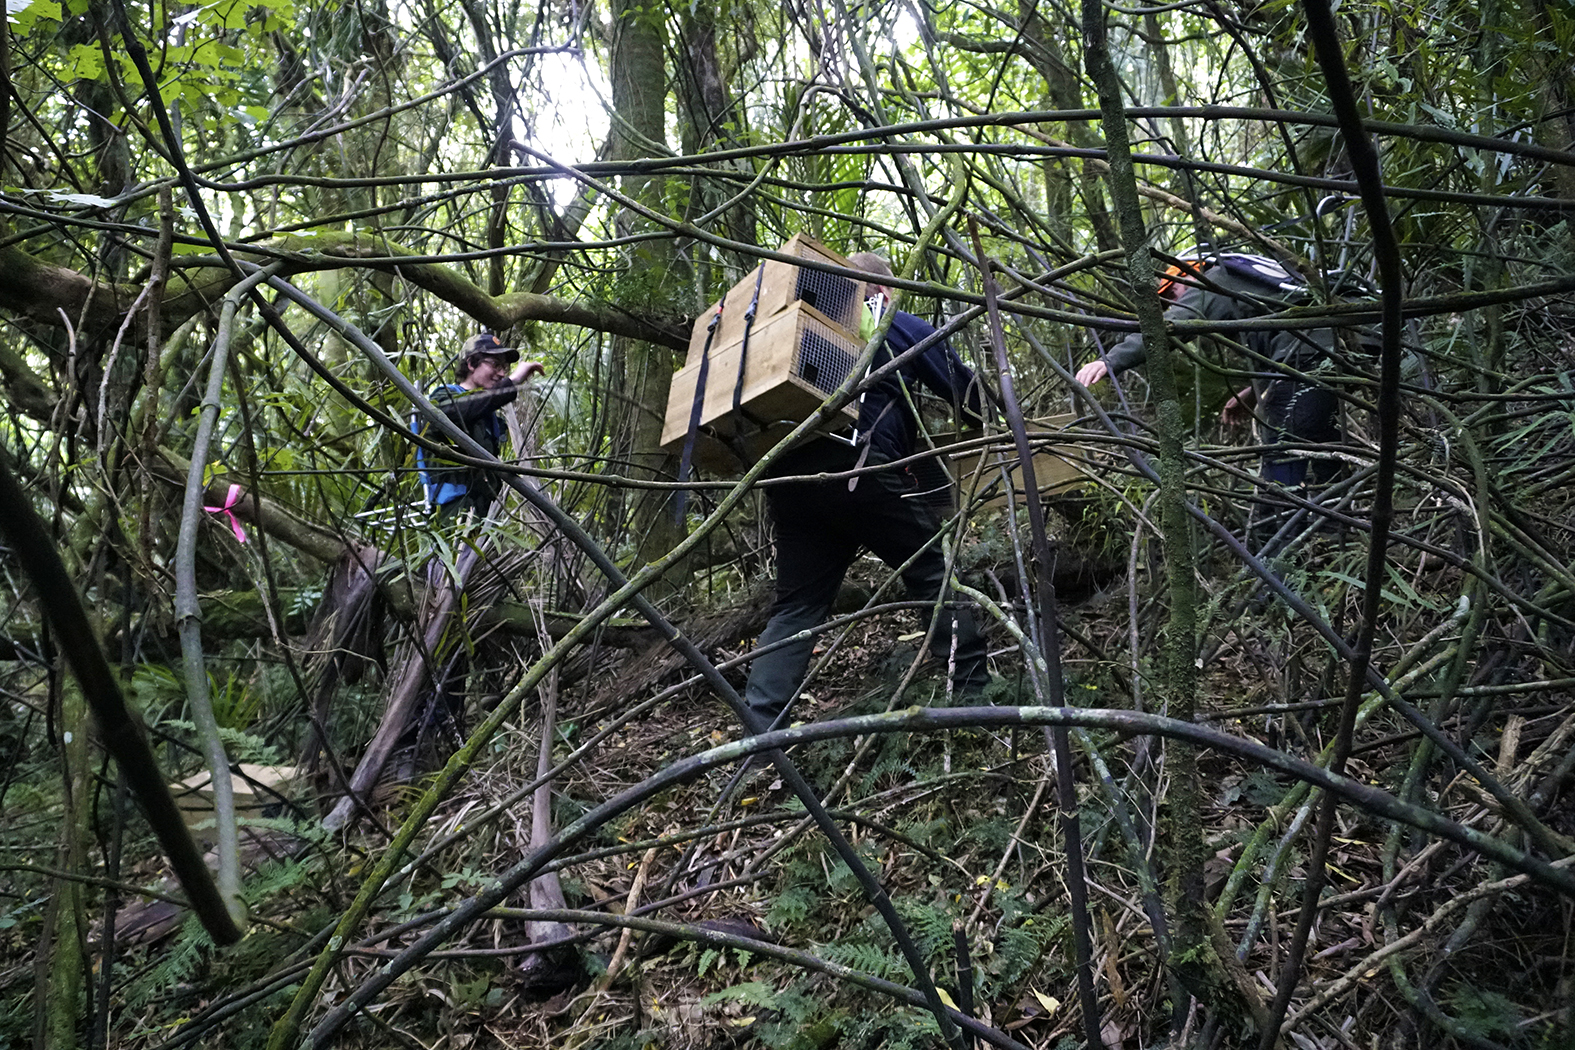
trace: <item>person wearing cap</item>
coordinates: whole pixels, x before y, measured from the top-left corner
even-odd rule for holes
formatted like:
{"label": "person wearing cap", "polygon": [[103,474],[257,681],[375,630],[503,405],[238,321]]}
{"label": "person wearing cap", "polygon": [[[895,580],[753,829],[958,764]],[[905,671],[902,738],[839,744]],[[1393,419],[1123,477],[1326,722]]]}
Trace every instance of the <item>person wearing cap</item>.
{"label": "person wearing cap", "polygon": [[[941,525],[930,506],[918,498],[918,481],[908,469],[900,467],[848,479],[794,481],[765,489],[775,534],[776,569],[775,600],[758,646],[787,643],[753,660],[744,695],[758,731],[779,718],[798,692],[815,645],[814,639],[794,637],[819,625],[827,617],[845,574],[860,551],[866,548],[894,569],[899,567],[910,598],[932,602],[946,590],[946,561],[936,537]],[[769,471],[773,478],[841,472],[901,460],[913,454],[919,432],[910,397],[921,386],[952,403],[956,412],[978,419],[981,397],[974,375],[947,343],[939,340],[873,385],[861,396],[854,446],[828,437],[813,439],[782,456]],[[968,609],[942,614],[931,636],[931,653],[939,662],[950,662],[956,641],[952,683],[957,694],[978,693],[988,680],[987,645]],[[937,332],[922,318],[897,310],[871,368],[875,371]],[[849,263],[862,271],[892,276],[887,260],[871,253],[851,255]],[[872,284],[870,312],[878,317],[890,300],[890,287]]]}
{"label": "person wearing cap", "polygon": [[[1261,476],[1283,486],[1325,485],[1337,476],[1341,465],[1336,460],[1306,457],[1291,446],[1340,444],[1339,399],[1330,385],[1300,379],[1291,373],[1312,374],[1335,358],[1340,344],[1335,328],[1310,329],[1265,329],[1231,333],[1252,355],[1253,381],[1227,400],[1220,413],[1221,423],[1237,426],[1260,420],[1264,445],[1276,446],[1262,455]],[[1161,282],[1161,295],[1170,301],[1164,313],[1165,320],[1243,320],[1262,316],[1306,300],[1305,283],[1272,260],[1262,256],[1229,253],[1181,260]],[[1129,334],[1099,358],[1082,366],[1075,378],[1092,388],[1110,376],[1145,363],[1147,357],[1140,332]],[[1364,343],[1372,336],[1363,332]]]}
{"label": "person wearing cap", "polygon": [[[428,396],[435,406],[488,452],[498,454],[506,428],[497,411],[517,398],[519,385],[535,374],[545,372],[541,361],[521,360],[517,349],[502,346],[492,333],[482,332],[467,339],[456,361],[456,382],[435,387]],[[468,508],[480,515],[487,514],[501,486],[490,471],[430,460],[425,452],[418,451],[418,460],[429,504],[440,514],[451,514]]]}

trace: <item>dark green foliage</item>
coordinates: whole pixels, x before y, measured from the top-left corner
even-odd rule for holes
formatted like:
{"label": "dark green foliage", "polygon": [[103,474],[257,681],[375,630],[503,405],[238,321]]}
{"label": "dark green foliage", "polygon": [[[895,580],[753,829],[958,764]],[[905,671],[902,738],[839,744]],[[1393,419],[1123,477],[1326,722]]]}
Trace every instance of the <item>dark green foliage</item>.
{"label": "dark green foliage", "polygon": [[920,1050],[924,1048],[943,1046],[938,1025],[933,1015],[911,1007],[898,1007],[888,1013],[864,1014],[843,1027],[844,1045],[861,1050]]}
{"label": "dark green foliage", "polygon": [[[1154,388],[1176,383],[1186,500],[1243,538],[1284,493],[1257,482],[1259,435],[1217,425],[1218,403],[1259,367],[1217,335],[1179,341],[1177,367],[1093,389],[1120,433],[1108,433],[1050,364],[1075,368],[1119,336],[1099,318],[1130,318],[1136,297],[1108,228],[1100,167],[1055,145],[1104,149],[1110,132],[1089,121],[1002,123],[1004,112],[1086,107],[1085,44],[1061,6],[893,5],[623,4],[654,37],[637,94],[652,120],[593,179],[689,226],[663,229],[509,141],[588,165],[611,130],[594,87],[627,55],[588,5],[435,5],[413,20],[386,5],[237,0],[185,9],[127,1],[208,202],[247,263],[287,255],[292,281],[365,329],[422,388],[449,377],[459,337],[484,325],[549,363],[549,377],[517,403],[533,432],[542,485],[625,559],[663,553],[623,476],[673,477],[641,431],[664,413],[629,377],[678,364],[687,311],[751,271],[749,251],[807,230],[841,251],[882,250],[924,280],[906,308],[939,319],[971,308],[981,281],[958,247],[969,215],[980,220],[985,252],[1023,275],[1080,265],[1048,291],[1014,289],[1005,339],[1019,393],[1032,416],[1079,415],[1067,438],[1088,458],[1094,484],[1051,500],[1070,704],[1179,713],[1162,687],[1198,655],[1199,717],[1303,757],[1331,739],[1347,666],[1196,521],[1177,526],[1125,455],[1155,456]],[[1436,627],[1404,689],[1479,757],[1568,835],[1570,786],[1547,743],[1570,712],[1566,677],[1571,649],[1571,295],[1527,288],[1575,272],[1569,135],[1575,26],[1567,3],[1443,0],[1423,5],[1341,3],[1348,58],[1374,120],[1420,122],[1431,139],[1468,130],[1565,154],[1535,157],[1379,131],[1412,303],[1404,412],[1400,520],[1386,568],[1377,670],[1386,675]],[[174,194],[175,286],[163,297],[161,382],[106,391],[104,376],[147,375],[146,289],[172,160],[109,12],[85,0],[8,4],[4,206],[15,214],[0,236],[0,447],[21,466],[174,780],[200,768],[165,635],[178,489],[163,481],[154,444],[184,457],[224,274],[180,192]],[[939,981],[957,977],[952,922],[966,921],[975,997],[1039,1048],[1070,1018],[1026,1019],[1034,992],[1069,987],[1072,955],[1053,797],[1022,820],[1043,770],[1037,731],[820,742],[792,753],[838,808]],[[704,999],[709,1044],[797,1050],[938,1045],[925,1012],[745,953],[692,946],[642,959],[608,991],[605,1021],[520,1001],[507,1020],[489,1012],[512,989],[500,968],[430,960],[391,992],[344,1046],[466,1045],[484,1021],[501,1045],[676,1046],[680,1037],[636,1013],[648,995]],[[428,557],[451,566],[481,530],[422,525],[410,446],[331,389],[243,304],[213,467],[322,536],[383,550],[386,589],[413,601]],[[1161,886],[1182,858],[1215,879],[1253,849],[1221,920],[1236,937],[1295,807],[1254,830],[1293,787],[1284,777],[1204,754],[1201,797],[1178,795],[1187,754],[1169,743],[1094,736],[1145,842],[1128,842],[1082,755],[1074,765],[1096,903],[1115,923],[1095,931],[1096,955],[1121,973],[1128,1045],[1167,1046],[1174,987],[1134,902],[1145,857]],[[1355,206],[1306,219],[1321,193],[1349,183],[1344,143],[1332,129],[1211,112],[1138,119],[1138,164],[1149,244],[1171,253],[1203,238],[1371,273],[1371,230]],[[1380,1044],[1407,1021],[1447,1050],[1474,1040],[1569,1049],[1562,910],[1530,885],[1494,901],[1465,943],[1442,953],[1445,931],[1412,947],[1404,965],[1459,1031],[1428,1027],[1382,969],[1292,1036]],[[8,862],[0,905],[0,1045],[29,1043],[44,916],[67,807],[60,760],[65,681],[11,556],[0,550],[0,641],[21,647],[0,666],[0,858]],[[112,1044],[145,1050],[262,976],[340,915],[387,841],[367,824],[245,877],[246,901],[262,922],[234,949],[216,953],[188,924],[157,943],[123,944],[111,976]],[[200,525],[200,587],[211,594],[280,592],[283,617],[236,639],[203,623],[208,675],[232,760],[293,761],[322,669],[299,630],[326,590],[322,555],[275,532],[240,546],[212,513]],[[1303,4],[1104,8],[1131,103],[1177,103],[1328,112],[1328,97],[1305,44]],[[895,982],[913,980],[855,880],[814,832],[771,854],[791,819],[704,841],[709,877],[760,876],[664,914],[686,920],[739,908],[790,944]],[[379,896],[358,937],[463,900],[527,850],[528,801],[483,826],[476,817],[534,772],[535,697],[526,698],[416,842],[453,826],[464,837]],[[1383,921],[1357,914],[1373,897],[1326,911],[1307,978],[1315,987],[1491,876],[1469,853],[1390,828],[1342,805],[1335,862],[1359,890],[1378,886],[1432,849],[1397,885]],[[558,829],[611,795],[734,730],[709,689],[694,689],[590,754],[552,787]],[[675,680],[674,664],[624,650],[608,633],[574,651],[559,675],[559,757],[603,721]],[[918,649],[912,612],[859,624],[809,690],[806,719],[883,710]],[[770,529],[757,495],[746,499],[660,598],[684,631],[770,574]],[[1364,587],[1362,530],[1329,526],[1272,559],[1278,577],[1345,638]],[[511,511],[491,535],[524,565],[506,581],[520,606],[581,616],[607,589],[576,552],[547,544]],[[370,658],[319,698],[334,756],[353,766],[384,710],[386,657],[413,631],[404,610],[366,642]],[[1035,584],[1017,571],[1027,524],[993,509],[962,523],[956,572],[1023,625]],[[1370,519],[1373,359],[1320,371],[1342,397],[1344,515]],[[575,851],[688,830],[708,816],[731,771],[718,771],[593,832]],[[483,608],[473,606],[471,699],[490,712],[545,644],[531,627],[494,647]],[[410,405],[345,345],[292,309],[285,324],[351,392],[400,417]],[[1396,790],[1417,753],[1413,726],[1382,710],[1360,728],[1357,778]],[[1453,765],[1433,758],[1412,797],[1494,835],[1520,836]],[[1184,539],[1198,552],[1197,651],[1160,656],[1167,625],[1195,604],[1166,596],[1164,546]],[[621,902],[639,855],[569,866],[563,890],[576,907]],[[259,1047],[295,992],[289,987],[202,1036],[209,1046]],[[991,704],[1037,703],[1014,638],[997,626]],[[110,877],[112,768],[94,786],[92,841],[75,874]],[[118,880],[150,886],[164,874],[140,817],[122,829]],[[1265,904],[1284,919],[1309,854],[1304,828]],[[1283,925],[1248,947],[1250,975],[1285,973]],[[645,893],[706,891],[659,850]],[[765,775],[735,810],[801,812]],[[758,144],[762,153],[672,158],[663,114],[675,116],[687,152]],[[966,189],[963,210],[918,254],[925,217]],[[1206,1003],[1193,1019],[1235,1045],[1237,1010]],[[1195,816],[1202,857],[1170,851],[1164,826]],[[421,781],[377,794],[382,822],[397,826]],[[515,946],[520,921],[466,932],[465,947]],[[945,703],[941,675],[926,670],[900,703]],[[966,361],[985,361],[983,324],[951,339]],[[791,138],[852,132],[834,148],[779,147]],[[1500,757],[1510,713],[1526,716],[1519,751]],[[749,648],[738,636],[705,640],[719,659]],[[617,934],[599,931],[587,953],[598,970]],[[1232,718],[1232,709],[1285,703],[1291,713]],[[661,347],[627,333],[631,321],[668,332]],[[1478,625],[1443,623],[1464,595]],[[867,593],[883,571],[862,558],[854,571]],[[102,886],[83,884],[91,924],[99,921]],[[337,978],[348,986],[375,965],[358,957]],[[1313,957],[1359,929],[1358,948]],[[403,251],[450,258],[389,265]],[[913,124],[983,114],[967,127]]]}
{"label": "dark green foliage", "polygon": [[840,1009],[827,1009],[822,998],[812,992],[811,982],[806,980],[791,988],[772,994],[768,1006],[775,1017],[764,1016],[750,1031],[772,1050],[820,1050],[838,1041],[848,1020],[848,1012]]}
{"label": "dark green foliage", "polygon": [[666,1033],[662,1027],[653,1028],[631,1031],[619,1031],[595,1043],[596,1050],[644,1050]]}
{"label": "dark green foliage", "polygon": [[886,744],[899,743],[899,746],[883,746],[880,753],[862,780],[862,787],[865,792],[873,792],[893,782],[905,782],[922,780],[920,773],[908,759],[899,742],[887,741]]}
{"label": "dark green foliage", "polygon": [[132,1007],[139,1007],[188,983],[196,976],[213,948],[213,943],[195,916],[187,916],[174,942],[162,951],[140,972],[128,982],[123,994],[127,1004]]}
{"label": "dark green foliage", "polygon": [[702,998],[701,1005],[711,1006],[721,1002],[736,1001],[747,1005],[764,1006],[774,1005],[778,994],[772,986],[762,981],[750,981],[714,992]]}
{"label": "dark green foliage", "polygon": [[[827,885],[831,893],[849,895],[863,892],[854,873],[843,860],[839,859],[830,864]],[[872,844],[863,844],[858,849],[859,854],[866,864],[877,869],[880,862],[878,851]]]}
{"label": "dark green foliage", "polygon": [[1004,847],[1010,839],[1015,826],[1015,821],[1005,816],[993,816],[988,818],[977,820],[969,826],[966,838],[970,842],[984,848],[987,851],[998,851]]}
{"label": "dark green foliage", "polygon": [[273,1018],[277,1017],[287,1006],[299,986],[292,983],[272,993],[253,1006],[227,1021],[224,1026],[224,1038],[226,1045],[234,1050],[261,1050],[265,1047]]}
{"label": "dark green foliage", "polygon": [[1453,1014],[1462,1031],[1471,1035],[1494,1040],[1508,1039],[1515,1040],[1524,1028],[1525,1019],[1519,1007],[1509,998],[1499,993],[1460,984],[1444,1000],[1446,1010]]}
{"label": "dark green foliage", "polygon": [[897,829],[915,842],[933,847],[953,841],[951,825],[947,818],[937,815],[903,821],[897,825]]}
{"label": "dark green foliage", "polygon": [[906,964],[895,951],[863,940],[836,942],[820,946],[820,954],[829,960],[873,976],[892,979],[907,972]]}
{"label": "dark green foliage", "polygon": [[30,997],[17,995],[12,995],[0,1001],[0,1043],[9,1046],[24,1046],[33,1035],[36,1009]]}
{"label": "dark green foliage", "polygon": [[1238,798],[1244,798],[1258,806],[1273,806],[1282,801],[1288,789],[1287,785],[1281,782],[1268,772],[1263,770],[1256,770],[1249,774],[1238,784],[1227,789],[1221,801],[1228,804]]}
{"label": "dark green foliage", "polygon": [[803,923],[810,915],[819,899],[819,893],[808,884],[802,883],[789,887],[778,894],[770,910],[766,916],[766,923],[773,929],[779,929]]}
{"label": "dark green foliage", "polygon": [[955,918],[948,909],[934,904],[925,903],[914,897],[903,897],[896,905],[898,913],[909,927],[909,931],[925,958],[932,959],[950,953],[952,942],[952,925]]}

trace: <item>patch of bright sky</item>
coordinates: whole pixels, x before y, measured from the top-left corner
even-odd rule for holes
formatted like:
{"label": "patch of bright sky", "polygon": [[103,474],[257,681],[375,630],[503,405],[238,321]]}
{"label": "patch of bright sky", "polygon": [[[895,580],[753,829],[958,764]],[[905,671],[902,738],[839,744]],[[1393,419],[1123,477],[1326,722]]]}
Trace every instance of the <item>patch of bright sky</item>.
{"label": "patch of bright sky", "polygon": [[909,52],[919,43],[921,36],[919,23],[912,9],[905,6],[899,14],[892,27],[892,34],[893,40],[899,50],[905,53]]}
{"label": "patch of bright sky", "polygon": [[[517,132],[521,140],[558,161],[571,166],[591,162],[608,134],[611,85],[602,69],[586,57],[566,54],[539,55],[529,83],[521,88],[521,100],[527,116],[517,119]],[[558,206],[567,205],[577,193],[578,183],[566,177],[552,182],[551,193]]]}

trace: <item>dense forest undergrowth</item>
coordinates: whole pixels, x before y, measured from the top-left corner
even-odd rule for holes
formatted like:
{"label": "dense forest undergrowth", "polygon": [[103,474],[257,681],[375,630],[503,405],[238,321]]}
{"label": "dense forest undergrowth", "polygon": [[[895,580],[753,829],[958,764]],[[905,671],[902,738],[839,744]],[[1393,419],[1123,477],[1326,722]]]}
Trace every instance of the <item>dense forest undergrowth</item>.
{"label": "dense forest undergrowth", "polygon": [[[906,985],[907,967],[846,865],[818,838],[774,769],[726,762],[678,784],[575,839],[561,873],[564,946],[535,953],[526,892],[426,957],[345,1034],[346,1045],[930,1046],[940,1035],[921,1003],[873,1002],[868,977]],[[792,750],[898,906],[949,1001],[1027,1046],[1055,1046],[1077,1037],[1074,962],[1052,760],[1041,728],[1001,727],[839,737]],[[1420,989],[1464,1039],[1557,1047],[1569,1034],[1569,906],[1479,856],[1355,809],[1340,815],[1294,1028],[1312,1045],[1386,1045],[1423,1036],[1432,1020],[1396,989]],[[180,907],[139,900],[136,886],[169,885],[157,851],[108,777],[95,778],[91,826],[107,856],[125,858],[114,877],[84,886],[85,949],[96,956],[113,923],[113,987],[103,1001],[86,985],[83,1014],[107,1001],[117,1046],[262,1045],[321,942],[426,779],[384,783],[373,802],[380,833],[363,824],[348,839],[324,835],[308,792],[248,824],[246,892],[254,932],[223,950]],[[1169,776],[1156,738],[1095,729],[1080,739],[1076,766],[1105,1042],[1131,1046],[1162,1042],[1179,998],[1148,912],[1165,859]],[[1308,793],[1294,778],[1207,749],[1200,754],[1208,942],[1235,988],[1213,991],[1238,1012],[1178,1019],[1234,1046],[1271,992],[1305,872]],[[572,759],[553,783],[551,827],[565,828],[602,802],[737,734],[729,711],[646,638],[601,649],[557,696],[553,761]],[[331,1005],[444,913],[514,863],[533,841],[527,790],[537,777],[544,705],[537,695],[491,741],[474,774],[430,815],[419,841],[422,863],[391,881],[321,993]],[[1200,720],[1313,762],[1332,738],[1336,669],[1318,639],[1267,601],[1261,585],[1223,580],[1204,600],[1230,617],[1203,661]],[[6,792],[10,864],[8,1041],[26,1042],[48,990],[37,982],[56,862],[43,860],[62,805],[46,721],[28,699],[48,696],[49,675],[23,671],[9,676],[11,770]],[[1496,638],[1498,675],[1464,684],[1436,720],[1518,793],[1550,801],[1541,814],[1555,834],[1575,835],[1575,811],[1564,788],[1575,705],[1559,691],[1504,689],[1525,649]],[[1155,568],[1145,552],[1128,580],[1104,523],[1061,533],[1105,538],[1105,548],[1066,552],[1099,564],[1064,576],[1069,702],[1088,707],[1137,707],[1154,668],[1130,659],[1128,599],[1143,618]],[[924,617],[913,609],[849,619],[796,714],[821,723],[913,705],[948,707],[945,671],[923,657]],[[1456,655],[1464,609],[1449,602],[1468,577],[1436,557],[1396,558],[1386,661],[1416,682],[1435,682]],[[237,761],[279,762],[295,744],[300,722],[282,670],[242,640],[214,660],[232,678],[217,694]],[[1360,544],[1334,529],[1312,534],[1279,567],[1335,621],[1354,615]],[[1410,723],[1380,708],[1363,725],[1347,773],[1399,796],[1426,750]],[[159,733],[172,777],[202,766],[179,714],[179,684],[152,664],[133,678],[133,694]],[[497,634],[477,642],[468,709],[483,712],[509,691],[531,653],[518,639]],[[1459,773],[1434,768],[1423,783],[1431,808],[1468,828],[1502,827],[1502,807]],[[719,664],[746,655],[763,619],[760,589],[693,622]],[[377,718],[382,673],[375,667],[335,702],[335,736],[364,740]],[[1033,703],[1009,634],[996,630],[991,705]],[[962,580],[1000,587],[998,539],[962,551]],[[888,574],[872,559],[857,567],[841,608],[866,606]],[[618,915],[656,919],[653,929],[625,929]],[[1076,518],[1099,511],[1082,498],[1062,507]]]}

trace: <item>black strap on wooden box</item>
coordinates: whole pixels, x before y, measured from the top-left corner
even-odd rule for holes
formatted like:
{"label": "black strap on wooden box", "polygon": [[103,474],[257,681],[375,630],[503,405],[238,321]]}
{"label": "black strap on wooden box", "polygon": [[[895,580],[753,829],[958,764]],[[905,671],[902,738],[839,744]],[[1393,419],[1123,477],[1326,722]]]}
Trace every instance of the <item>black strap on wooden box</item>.
{"label": "black strap on wooden box", "polygon": [[[678,479],[681,484],[689,479],[698,432],[702,415],[706,387],[710,365],[710,351],[724,311],[726,298],[724,293],[707,327],[707,335],[704,343],[685,440],[681,453]],[[678,489],[675,503],[675,519],[679,527],[683,524],[689,489]]]}

